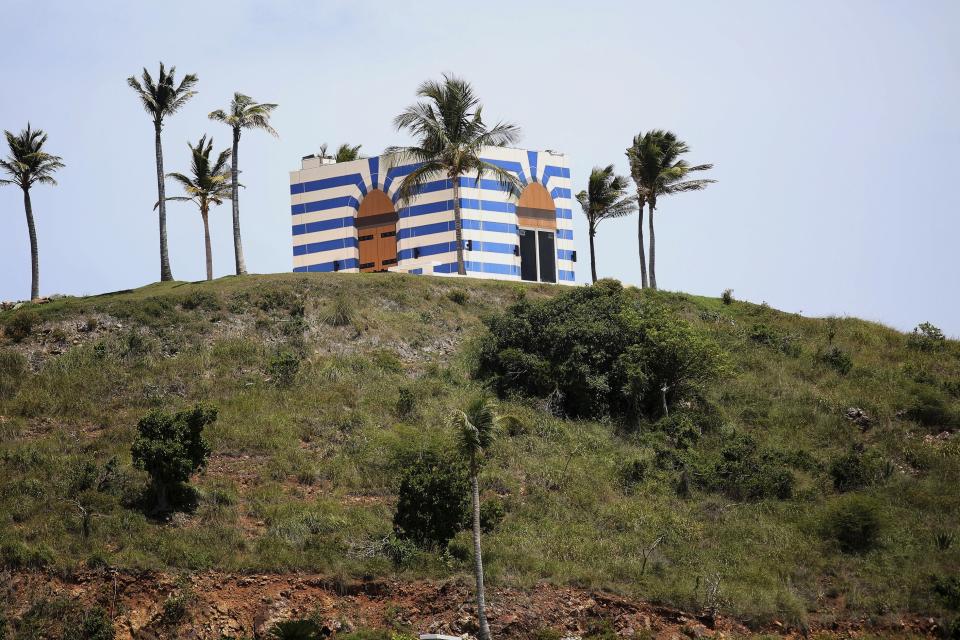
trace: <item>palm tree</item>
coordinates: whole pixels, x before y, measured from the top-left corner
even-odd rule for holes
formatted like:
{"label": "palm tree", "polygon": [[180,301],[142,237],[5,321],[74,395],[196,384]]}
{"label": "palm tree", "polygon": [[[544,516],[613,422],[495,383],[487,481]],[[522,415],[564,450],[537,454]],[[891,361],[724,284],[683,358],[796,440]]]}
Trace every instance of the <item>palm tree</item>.
{"label": "palm tree", "polygon": [[219,205],[225,200],[229,200],[232,195],[231,172],[227,165],[231,155],[231,149],[224,149],[212,163],[210,157],[214,141],[203,135],[196,146],[188,145],[192,156],[191,168],[192,178],[176,172],[167,175],[179,183],[188,195],[167,198],[168,200],[189,201],[198,204],[204,227],[206,263],[206,277],[208,281],[213,279],[212,256],[208,218],[210,205]]}
{"label": "palm tree", "polygon": [[597,227],[600,222],[606,219],[623,217],[636,210],[636,202],[634,198],[626,195],[628,184],[628,179],[615,173],[613,164],[606,167],[594,167],[591,172],[588,184],[588,189],[577,194],[576,198],[580,203],[588,222],[588,230],[592,278],[593,282],[597,282],[597,276],[594,243]]}
{"label": "palm tree", "polygon": [[0,160],[0,166],[9,177],[0,179],[0,185],[16,185],[22,189],[31,251],[31,300],[39,299],[39,262],[37,237],[30,195],[30,189],[35,183],[57,185],[53,173],[64,166],[60,157],[44,152],[43,147],[48,137],[46,133],[39,129],[32,129],[29,123],[17,136],[8,131],[4,132],[10,152],[5,160]]}
{"label": "palm tree", "polygon": [[175,81],[175,67],[171,67],[168,73],[161,62],[156,84],[145,67],[142,73],[142,82],[132,76],[127,79],[128,85],[137,92],[144,108],[152,119],[155,133],[155,151],[158,189],[160,243],[161,281],[173,280],[169,259],[166,224],[166,204],[161,136],[164,118],[173,114],[196,94],[193,88],[199,80],[195,74],[186,74],[178,85]]}
{"label": "palm tree", "polygon": [[277,132],[270,126],[269,120],[271,113],[278,105],[269,103],[258,103],[248,96],[235,92],[228,111],[216,110],[209,114],[210,119],[227,124],[232,128],[233,138],[231,176],[233,227],[236,275],[243,275],[247,274],[243,253],[240,228],[238,191],[238,148],[242,129],[261,129],[278,138]]}
{"label": "palm tree", "polygon": [[631,147],[627,149],[627,155],[630,162],[632,176],[637,186],[637,197],[641,212],[640,238],[641,242],[641,265],[643,257],[642,234],[642,209],[644,201],[649,206],[650,260],[650,287],[656,290],[655,258],[654,212],[659,197],[684,192],[702,190],[715,179],[687,179],[690,173],[712,169],[712,164],[690,166],[681,156],[689,151],[689,146],[670,131],[653,130],[644,134],[635,136]]}
{"label": "palm tree", "polygon": [[362,145],[358,145],[352,146],[347,143],[343,143],[338,148],[334,158],[335,162],[344,162],[356,160],[362,158],[359,152]]}
{"label": "palm tree", "polygon": [[490,632],[485,609],[486,608],[480,535],[480,503],[478,477],[480,468],[496,437],[498,419],[493,401],[480,395],[470,403],[465,411],[455,410],[452,416],[452,421],[457,430],[458,441],[461,452],[467,458],[471,482],[473,515],[472,524],[476,581],[476,591],[479,628],[479,636],[481,640],[490,640]]}
{"label": "palm tree", "polygon": [[457,263],[459,275],[466,275],[463,248],[459,176],[475,172],[478,181],[485,174],[493,175],[503,190],[518,197],[522,186],[514,174],[481,159],[480,154],[484,146],[503,146],[516,142],[521,132],[517,126],[502,121],[489,128],[482,119],[482,106],[471,85],[464,80],[446,73],[442,81],[426,81],[418,87],[417,96],[427,99],[412,105],[394,119],[397,130],[406,129],[418,140],[415,146],[387,148],[386,153],[395,155],[392,161],[399,164],[416,163],[417,167],[403,178],[397,192],[401,203],[406,204],[426,182],[444,177],[452,183]]}

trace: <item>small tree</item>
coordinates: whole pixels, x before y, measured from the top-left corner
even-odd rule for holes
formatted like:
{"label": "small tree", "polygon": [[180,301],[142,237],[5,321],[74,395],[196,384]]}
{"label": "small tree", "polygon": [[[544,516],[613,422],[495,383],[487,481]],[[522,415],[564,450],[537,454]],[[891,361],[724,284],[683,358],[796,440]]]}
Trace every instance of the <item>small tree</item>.
{"label": "small tree", "polygon": [[169,490],[189,481],[193,473],[204,467],[210,454],[210,448],[203,436],[203,428],[217,419],[217,410],[199,405],[193,408],[172,414],[157,410],[149,413],[140,420],[137,426],[138,432],[131,449],[134,464],[150,475],[156,501],[156,508],[160,513],[169,509]]}
{"label": "small tree", "polygon": [[465,410],[455,410],[452,415],[452,421],[458,432],[458,438],[461,452],[468,459],[471,487],[473,518],[472,525],[476,582],[476,589],[479,636],[481,640],[490,640],[491,636],[486,615],[484,581],[481,551],[481,512],[478,479],[479,472],[487,453],[495,440],[498,420],[493,402],[488,398],[481,396],[473,400]]}
{"label": "small tree", "polygon": [[467,475],[462,465],[457,460],[449,459],[428,452],[405,470],[400,484],[396,509],[393,520],[394,530],[398,537],[411,541],[423,548],[442,547],[469,523],[468,482]]}

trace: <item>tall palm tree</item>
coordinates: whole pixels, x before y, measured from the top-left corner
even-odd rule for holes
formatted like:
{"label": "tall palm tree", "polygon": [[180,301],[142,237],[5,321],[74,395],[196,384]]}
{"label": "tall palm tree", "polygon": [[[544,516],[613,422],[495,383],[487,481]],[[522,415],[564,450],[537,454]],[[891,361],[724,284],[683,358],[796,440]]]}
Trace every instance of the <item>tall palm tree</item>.
{"label": "tall palm tree", "polygon": [[247,274],[242,248],[239,213],[238,187],[238,148],[242,129],[261,129],[278,138],[277,133],[269,123],[271,112],[279,105],[270,103],[258,103],[248,96],[235,92],[228,111],[216,110],[209,114],[210,119],[227,124],[232,128],[233,138],[231,175],[233,227],[236,275],[243,275]]}
{"label": "tall palm tree", "polygon": [[401,203],[407,203],[426,182],[444,177],[452,183],[457,263],[457,270],[460,275],[466,275],[463,248],[459,176],[475,172],[478,181],[485,174],[491,175],[498,181],[500,188],[518,197],[522,186],[514,174],[481,159],[480,154],[484,146],[505,146],[519,140],[520,131],[517,126],[502,121],[489,128],[482,118],[482,106],[471,85],[467,81],[446,73],[441,81],[424,81],[417,90],[417,96],[427,99],[412,105],[394,119],[396,129],[407,129],[417,141],[414,146],[388,148],[385,153],[394,154],[392,162],[400,164],[413,163],[419,165],[403,178],[397,192]]}
{"label": "tall palm tree", "polygon": [[220,205],[223,201],[231,198],[233,191],[230,171],[228,165],[231,155],[231,149],[224,149],[213,162],[210,157],[214,141],[203,135],[196,146],[188,144],[191,154],[191,177],[174,172],[167,175],[180,184],[188,195],[171,197],[167,200],[195,202],[197,204],[202,218],[205,237],[206,277],[208,281],[213,279],[212,254],[208,218],[210,205]]}
{"label": "tall palm tree", "polygon": [[17,136],[8,131],[4,132],[9,149],[9,154],[6,159],[0,161],[0,167],[10,178],[0,178],[0,185],[16,185],[22,189],[31,251],[31,300],[39,299],[39,267],[38,244],[30,194],[30,189],[35,183],[57,185],[52,173],[65,166],[60,157],[52,155],[42,149],[48,138],[46,133],[39,129],[32,129],[29,123]]}
{"label": "tall palm tree", "polygon": [[[689,151],[689,146],[670,131],[653,130],[644,134],[635,136],[632,145],[627,150],[627,155],[630,162],[632,176],[637,186],[637,199],[642,211],[644,201],[648,205],[649,211],[650,255],[649,260],[650,287],[656,290],[655,257],[654,213],[659,197],[684,192],[702,190],[715,179],[687,179],[691,173],[709,170],[714,166],[709,164],[691,166],[680,157]],[[642,212],[641,215],[641,262],[643,257],[642,238]]]}
{"label": "tall palm tree", "polygon": [[457,430],[458,442],[461,453],[467,458],[471,482],[473,515],[472,524],[476,581],[476,590],[479,633],[480,640],[490,640],[490,631],[487,619],[482,558],[481,552],[480,503],[478,477],[481,466],[496,437],[498,422],[495,406],[490,399],[481,396],[474,399],[465,410],[454,410],[452,417],[452,422]]}
{"label": "tall palm tree", "polygon": [[594,167],[590,175],[587,189],[577,194],[576,198],[580,203],[588,222],[588,230],[592,280],[596,283],[597,277],[594,242],[597,227],[602,220],[626,216],[636,210],[636,200],[631,196],[626,195],[629,184],[627,178],[615,174],[613,164],[606,167]]}
{"label": "tall palm tree", "polygon": [[186,74],[178,85],[175,81],[175,67],[171,67],[168,73],[161,61],[156,83],[147,70],[143,69],[141,82],[132,76],[127,79],[128,85],[137,92],[144,108],[153,120],[155,136],[155,150],[158,192],[161,274],[161,281],[173,280],[169,259],[166,224],[166,204],[161,136],[164,119],[177,111],[197,93],[193,89],[199,80],[195,74]]}

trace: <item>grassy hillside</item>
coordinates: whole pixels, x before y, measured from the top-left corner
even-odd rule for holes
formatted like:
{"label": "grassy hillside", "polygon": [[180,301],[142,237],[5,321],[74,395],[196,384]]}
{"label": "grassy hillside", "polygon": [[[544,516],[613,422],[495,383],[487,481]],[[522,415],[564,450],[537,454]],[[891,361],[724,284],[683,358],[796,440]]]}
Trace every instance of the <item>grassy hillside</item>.
{"label": "grassy hillside", "polygon": [[[0,313],[6,336],[0,346],[0,560],[8,568],[44,566],[61,572],[106,565],[130,569],[261,571],[305,570],[344,576],[438,577],[470,572],[468,534],[460,533],[445,551],[420,551],[395,563],[383,542],[390,534],[399,478],[421,453],[453,448],[446,416],[482,387],[472,376],[486,317],[501,312],[522,296],[535,301],[565,291],[556,287],[392,275],[289,274],[190,284],[170,283],[88,298],[68,298]],[[525,588],[541,581],[599,588],[697,610],[710,606],[758,623],[862,618],[881,621],[906,613],[952,618],[960,604],[960,490],[960,437],[960,343],[918,340],[880,325],[853,319],[809,319],[753,304],[669,293],[631,291],[641,303],[663,305],[727,354],[728,374],[708,385],[701,401],[710,411],[694,416],[696,438],[687,444],[650,421],[634,425],[567,419],[544,399],[505,398],[501,409],[514,417],[481,476],[486,501],[503,506],[504,518],[484,540],[490,581]],[[195,477],[196,505],[167,519],[153,519],[141,502],[147,476],[131,465],[130,449],[138,419],[152,408],[179,409],[201,401],[218,408],[220,418],[206,431],[213,452],[206,470]],[[846,548],[833,532],[839,518],[856,516],[859,504],[876,516],[877,544],[863,551]],[[790,476],[789,495],[747,490],[736,483],[745,476],[764,483],[767,472]],[[731,446],[751,435],[750,453]],[[866,418],[846,415],[855,406]]]}

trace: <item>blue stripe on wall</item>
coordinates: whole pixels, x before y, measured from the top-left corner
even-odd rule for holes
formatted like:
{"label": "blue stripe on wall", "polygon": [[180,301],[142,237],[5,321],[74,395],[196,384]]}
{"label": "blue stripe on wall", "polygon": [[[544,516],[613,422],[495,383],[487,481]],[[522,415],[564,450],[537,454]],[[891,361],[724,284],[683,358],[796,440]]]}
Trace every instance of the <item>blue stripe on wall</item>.
{"label": "blue stripe on wall", "polygon": [[531,179],[533,182],[537,182],[537,175],[538,153],[535,151],[529,151],[527,152],[531,175]]}
{"label": "blue stripe on wall", "polygon": [[548,186],[550,178],[554,177],[569,178],[570,174],[569,169],[565,167],[560,167],[552,165],[547,165],[544,169],[541,181],[544,186]]}
{"label": "blue stripe on wall", "polygon": [[518,226],[514,224],[486,221],[481,221],[470,219],[462,219],[463,229],[478,230],[505,233],[518,234]]}
{"label": "blue stripe on wall", "polygon": [[557,249],[557,260],[573,260],[573,250],[563,249]]}
{"label": "blue stripe on wall", "polygon": [[343,238],[300,245],[293,246],[293,255],[303,255],[347,248],[354,248],[358,246],[357,238],[352,237]]}
{"label": "blue stripe on wall", "polygon": [[383,191],[388,192],[393,182],[394,178],[408,175],[421,165],[421,163],[412,163],[414,164],[404,165],[396,167],[392,167],[387,170],[387,176],[384,182]]}
{"label": "blue stripe on wall", "polygon": [[551,196],[554,198],[571,198],[571,190],[567,188],[558,187],[551,190]]}
{"label": "blue stripe on wall", "polygon": [[563,219],[572,219],[572,209],[558,208],[556,210],[556,217]]}
{"label": "blue stripe on wall", "polygon": [[450,221],[442,222],[414,227],[410,228],[406,228],[398,230],[398,239],[405,239],[450,231],[454,230],[455,226],[454,221]]}
{"label": "blue stripe on wall", "polygon": [[399,213],[399,217],[404,218],[427,214],[452,210],[452,201],[440,201],[442,202],[430,203],[402,208]]}
{"label": "blue stripe on wall", "polygon": [[522,185],[526,186],[529,183],[527,179],[520,163],[512,161],[497,160],[481,158],[483,161],[506,170],[516,173]]}
{"label": "blue stripe on wall", "polygon": [[[446,242],[418,247],[419,251],[419,258],[451,252],[456,250],[456,242]],[[398,261],[412,259],[414,256],[413,249],[405,249],[398,251]]]}
{"label": "blue stripe on wall", "polygon": [[563,270],[559,270],[558,275],[559,279],[565,281],[575,281],[575,273],[572,271]]}
{"label": "blue stripe on wall", "polygon": [[292,215],[321,211],[341,207],[349,206],[356,210],[359,206],[359,202],[354,196],[343,196],[341,197],[333,198],[300,204],[291,206],[291,211]]}
{"label": "blue stripe on wall", "polygon": [[355,216],[348,216],[330,220],[320,221],[297,225],[293,225],[292,232],[293,236],[309,233],[329,230],[337,228],[352,227],[354,224]]}
{"label": "blue stripe on wall", "polygon": [[[333,261],[298,267],[294,267],[294,272],[330,272],[334,271],[334,261]],[[339,261],[339,270],[350,269],[359,267],[359,260],[355,258],[350,258]]]}
{"label": "blue stripe on wall", "polygon": [[573,231],[570,229],[557,229],[556,234],[558,239],[564,239],[573,240]]}
{"label": "blue stripe on wall", "polygon": [[378,188],[379,164],[379,157],[372,157],[368,159],[368,164],[372,188]]}
{"label": "blue stripe on wall", "polygon": [[[306,192],[315,191],[344,186],[354,185],[363,183],[362,176],[358,173],[343,175],[301,183],[302,192]],[[293,193],[293,186],[290,191]]]}

